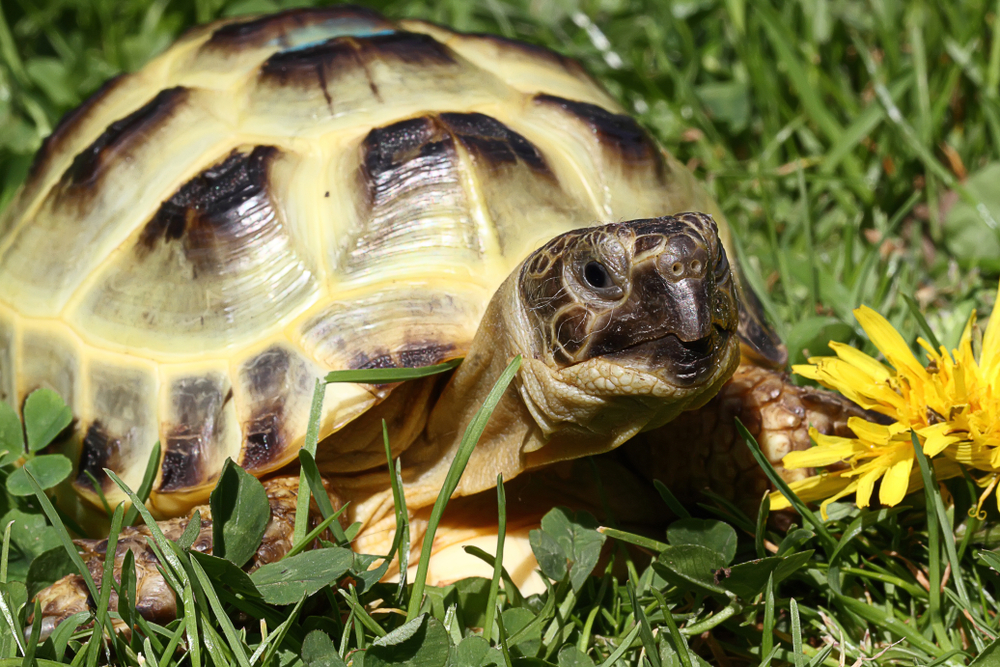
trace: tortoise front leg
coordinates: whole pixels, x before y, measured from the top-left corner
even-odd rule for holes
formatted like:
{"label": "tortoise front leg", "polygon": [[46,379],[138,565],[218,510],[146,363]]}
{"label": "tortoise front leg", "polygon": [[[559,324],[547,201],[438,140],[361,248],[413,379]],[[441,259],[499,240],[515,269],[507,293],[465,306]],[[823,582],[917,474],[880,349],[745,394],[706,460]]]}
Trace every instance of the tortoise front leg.
{"label": "tortoise front leg", "polygon": [[771,490],[770,484],[736,429],[734,420],[738,418],[758,441],[764,454],[783,478],[790,482],[813,474],[811,469],[786,470],[780,462],[788,452],[810,448],[809,426],[823,433],[853,437],[846,424],[850,416],[870,416],[858,406],[839,395],[825,390],[792,385],[786,373],[744,363],[714,399],[701,408],[685,413],[663,427],[642,433],[624,446],[623,451],[638,471],[667,485],[676,496],[685,501],[693,500],[706,488],[737,504],[753,516],[764,493]]}

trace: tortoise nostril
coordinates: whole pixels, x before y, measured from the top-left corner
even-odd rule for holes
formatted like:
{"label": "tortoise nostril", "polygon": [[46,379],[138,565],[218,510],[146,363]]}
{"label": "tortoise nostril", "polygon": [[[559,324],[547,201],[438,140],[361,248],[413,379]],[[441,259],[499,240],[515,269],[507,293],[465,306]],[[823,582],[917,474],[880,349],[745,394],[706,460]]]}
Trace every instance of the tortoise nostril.
{"label": "tortoise nostril", "polygon": [[680,276],[683,272],[683,265],[679,262],[675,262],[671,268],[671,272],[676,276]]}
{"label": "tortoise nostril", "polygon": [[701,271],[701,262],[697,260],[692,261],[690,266],[692,273],[697,274]]}

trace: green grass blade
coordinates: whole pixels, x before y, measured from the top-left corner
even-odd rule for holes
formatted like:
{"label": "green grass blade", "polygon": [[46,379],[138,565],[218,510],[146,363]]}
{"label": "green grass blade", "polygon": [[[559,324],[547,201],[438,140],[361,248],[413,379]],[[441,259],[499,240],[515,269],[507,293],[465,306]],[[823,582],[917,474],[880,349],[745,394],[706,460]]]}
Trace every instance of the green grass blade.
{"label": "green grass blade", "polygon": [[628,592],[636,623],[640,630],[640,636],[645,652],[647,660],[651,663],[652,667],[661,667],[661,661],[654,637],[649,622],[637,597],[635,587],[630,580],[627,584]]}
{"label": "green grass blade", "polygon": [[487,599],[484,627],[484,637],[492,643],[492,634],[494,615],[498,606],[497,599],[503,564],[504,545],[506,530],[506,499],[502,472],[497,478],[498,528],[497,544],[492,576]]}
{"label": "green grass blade", "polygon": [[346,382],[351,383],[380,384],[393,383],[423,378],[450,371],[460,365],[462,359],[455,359],[444,363],[426,367],[408,368],[385,368],[332,371],[323,379],[328,383]]}
{"label": "green grass blade", "polygon": [[[951,566],[951,574],[958,596],[962,603],[963,608],[972,612],[975,608],[972,604],[965,587],[962,564],[958,557],[954,536],[937,483],[933,467],[924,453],[915,431],[911,431],[911,440],[924,485],[926,504],[931,510],[927,512],[927,518],[929,538],[928,550],[933,564],[935,555],[940,556],[940,547],[937,552],[931,551],[934,540],[930,538],[932,531],[937,530],[943,539],[946,554]],[[936,587],[931,576],[931,605],[936,595],[940,603],[940,579]],[[986,647],[977,631],[971,634],[979,652]],[[952,648],[950,642],[940,642],[944,648]],[[932,515],[935,520],[936,528],[932,526]]]}
{"label": "green grass blade", "polygon": [[11,533],[14,523],[13,519],[5,526],[2,544],[0,548],[0,584],[7,583],[10,548]]}
{"label": "green grass blade", "polygon": [[667,548],[668,544],[644,536],[608,527],[600,526],[597,531],[612,538],[647,550],[654,554],[658,554]]}
{"label": "green grass blade", "polygon": [[744,441],[749,448],[752,455],[773,486],[778,489],[796,511],[812,524],[818,535],[824,543],[828,554],[833,553],[837,545],[836,541],[826,528],[825,523],[806,506],[790,488],[786,482],[776,473],[773,467],[763,454],[755,438],[737,418],[735,424]]}
{"label": "green grass blade", "polygon": [[141,499],[112,470],[105,468],[105,472],[130,499],[133,507],[137,508],[152,536],[154,542],[158,548],[161,561],[167,564],[167,569],[173,576],[173,580],[183,588],[190,588],[190,581],[180,560],[174,552],[169,541],[164,535],[161,529]]}
{"label": "green grass blade", "polygon": [[769,575],[764,597],[764,612],[762,622],[762,631],[760,649],[760,655],[770,655],[774,647],[775,611],[774,582],[773,573]]}
{"label": "green grass blade", "polygon": [[364,608],[358,600],[355,588],[352,584],[349,591],[342,589],[342,588],[337,591],[344,599],[353,611],[356,619],[359,619],[362,625],[378,637],[384,637],[387,633],[370,615]]}
{"label": "green grass blade", "polygon": [[295,544],[281,559],[288,558],[304,551],[316,539],[339,518],[347,507],[346,505],[339,510],[322,521],[305,536],[301,542]]}
{"label": "green grass blade", "polygon": [[[140,485],[135,494],[142,504],[147,501],[160,466],[160,460],[161,446],[159,442],[156,442],[151,450],[150,454]],[[134,505],[129,507],[124,519],[124,526],[132,526],[138,517],[139,511]]]}
{"label": "green grass blade", "polygon": [[109,616],[109,606],[112,592],[114,588],[114,566],[116,558],[118,539],[123,523],[124,513],[124,506],[120,503],[116,507],[113,513],[108,538],[101,583],[100,596],[96,602],[95,613],[96,619],[92,635],[88,645],[89,653],[87,663],[92,667],[97,664],[100,654],[100,649],[104,642],[105,630],[111,638],[115,637],[114,627]]}
{"label": "green grass blade", "polygon": [[293,608],[284,621],[272,632],[268,636],[256,649],[250,659],[251,665],[257,664],[259,658],[261,665],[268,665],[278,649],[282,644],[294,622],[298,619],[301,609],[305,602],[306,598],[304,596]]}
{"label": "green grass blade", "polygon": [[35,663],[35,651],[38,646],[41,628],[41,608],[40,601],[36,599],[34,602],[33,617],[33,621],[30,635],[21,665],[21,667],[33,667]]}
{"label": "green grass blade", "polygon": [[[296,509],[292,543],[297,546],[303,541],[308,530],[309,516],[309,506],[313,491],[313,487],[303,468],[300,472],[300,479],[298,495],[296,501]],[[302,449],[314,458],[317,450],[322,409],[325,396],[326,382],[316,378],[305,440]]]}
{"label": "green grass blade", "polygon": [[[320,472],[311,453],[303,449],[298,452],[302,473],[308,481],[310,489],[322,516],[326,519],[335,514],[332,504],[323,484]],[[329,525],[337,543],[341,546],[347,546],[348,539],[339,523],[335,522]]]}
{"label": "green grass blade", "polygon": [[659,604],[665,622],[669,631],[674,650],[677,652],[683,667],[692,667],[691,657],[688,651],[688,645],[686,639],[680,631],[669,607],[662,593],[654,587],[650,591]]}
{"label": "green grass blade", "polygon": [[99,596],[98,590],[89,570],[85,565],[51,501],[30,472],[25,470],[27,480],[32,488],[44,513],[55,530],[60,541],[82,577],[93,600],[97,600]]}
{"label": "green grass blade", "polygon": [[653,480],[654,486],[660,496],[667,505],[671,511],[677,518],[682,519],[691,518],[690,512],[680,503],[667,486],[658,480]]}
{"label": "green grass blade", "polygon": [[496,614],[496,621],[498,626],[499,644],[504,661],[505,667],[513,667],[509,649],[510,644],[504,624],[502,613],[500,614]]}
{"label": "green grass blade", "polygon": [[634,628],[622,639],[621,643],[613,653],[602,663],[600,667],[612,667],[630,648],[632,643],[640,631],[640,627],[637,623]]}
{"label": "green grass blade", "polygon": [[[758,558],[763,558],[767,555],[764,543],[768,517],[770,513],[770,497],[768,493],[764,493],[758,511],[757,521],[754,533],[755,550]],[[762,653],[766,654],[767,650]]]}
{"label": "green grass blade", "polygon": [[397,589],[397,598],[402,606],[407,586],[407,577],[411,544],[410,537],[409,516],[403,486],[401,461],[397,459],[394,464],[391,457],[391,449],[386,421],[382,420],[383,443],[390,472],[390,484],[393,496],[396,525],[393,542],[382,567],[387,568],[392,558],[398,553],[399,582]]}
{"label": "green grass blade", "polygon": [[456,488],[466,465],[493,411],[520,367],[522,357],[518,354],[501,374],[483,404],[467,428],[432,510],[426,530],[417,571],[407,613],[407,622],[416,618],[422,602],[428,567],[435,533],[448,501]]}
{"label": "green grass blade", "polygon": [[794,597],[789,600],[789,612],[791,623],[791,633],[793,649],[792,654],[795,667],[805,667],[805,657],[803,653],[803,641],[798,606]]}
{"label": "green grass blade", "polygon": [[221,626],[230,650],[240,667],[251,667],[245,651],[245,644],[238,634],[216,593],[212,583],[199,562],[195,559],[189,558],[188,563],[200,587],[200,592],[206,597],[215,619]]}

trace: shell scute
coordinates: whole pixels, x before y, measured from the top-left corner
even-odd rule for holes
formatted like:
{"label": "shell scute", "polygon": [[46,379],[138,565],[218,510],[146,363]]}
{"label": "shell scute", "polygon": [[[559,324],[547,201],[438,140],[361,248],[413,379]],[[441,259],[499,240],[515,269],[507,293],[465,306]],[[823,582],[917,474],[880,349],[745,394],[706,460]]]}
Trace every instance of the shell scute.
{"label": "shell scute", "polygon": [[181,375],[168,384],[165,411],[163,458],[160,478],[156,488],[159,494],[194,491],[215,481],[227,454],[235,456],[239,449],[242,438],[232,402],[233,391],[227,374],[221,371],[212,371],[199,375]]}
{"label": "shell scute", "polygon": [[21,406],[29,394],[39,388],[47,388],[56,391],[70,408],[77,408],[80,398],[81,365],[80,350],[77,343],[63,327],[54,328],[36,324],[24,327],[19,348],[16,354],[20,362],[18,376],[18,386],[16,405]]}
{"label": "shell scute", "polygon": [[352,167],[350,159],[344,168],[355,172],[349,176],[342,171],[331,173],[331,182],[356,182],[359,186],[351,196],[354,200],[355,221],[346,228],[338,244],[331,244],[331,264],[350,277],[371,276],[383,281],[388,275],[423,270],[437,262],[467,265],[480,259],[483,253],[478,226],[472,216],[472,206],[463,184],[463,168],[452,136],[432,117],[420,117],[374,129],[362,140],[360,165]]}
{"label": "shell scute", "polygon": [[177,109],[187,101],[189,90],[178,86],[161,91],[146,104],[128,115],[113,122],[86,148],[77,154],[68,168],[62,174],[58,198],[80,198],[97,186],[106,169],[105,165],[113,162],[116,156],[129,153],[141,144],[149,134],[155,133],[159,127],[173,115]]}
{"label": "shell scute", "polygon": [[243,446],[237,462],[251,473],[261,473],[276,469],[294,458],[304,438],[311,400],[316,380],[323,374],[322,369],[285,344],[275,343],[250,358],[239,367],[234,388],[234,399],[244,435]]}
{"label": "shell scute", "polygon": [[363,36],[393,30],[393,24],[374,11],[363,7],[342,5],[323,8],[302,8],[283,13],[277,16],[267,16],[228,23],[214,30],[209,38],[200,48],[201,52],[219,51],[240,58],[249,49],[272,47],[282,50],[298,49],[339,36]]}
{"label": "shell scute", "polygon": [[82,295],[71,317],[78,327],[106,340],[169,354],[177,350],[189,350],[193,340],[200,339],[205,349],[255,339],[314,300],[319,290],[313,258],[293,231],[296,221],[288,219],[281,205],[288,178],[272,175],[280,154],[272,147],[260,146],[247,150],[237,150],[198,173],[164,202],[131,240],[132,251],[115,253],[93,276],[90,288]]}
{"label": "shell scute", "polygon": [[138,489],[153,447],[159,439],[159,425],[157,399],[158,374],[155,364],[134,359],[126,360],[109,355],[87,360],[84,371],[87,390],[78,403],[75,411],[86,429],[82,444],[80,473],[75,482],[76,489],[86,496],[93,497],[92,484],[84,473],[89,471],[100,483],[105,494],[112,505],[126,497],[102,470],[106,467],[116,471],[130,488]]}
{"label": "shell scute", "polygon": [[[71,169],[65,185],[60,181],[35,210],[18,222],[8,235],[6,247],[0,248],[0,293],[21,314],[44,317],[57,317],[81,287],[134,231],[136,213],[154,210],[172,193],[181,178],[199,161],[219,150],[218,144],[231,141],[231,128],[213,113],[211,96],[190,90],[181,103],[173,103],[168,113],[143,114],[147,121],[115,135],[92,162],[93,151],[82,149],[81,170]],[[81,174],[81,185],[74,186],[74,174]]]}

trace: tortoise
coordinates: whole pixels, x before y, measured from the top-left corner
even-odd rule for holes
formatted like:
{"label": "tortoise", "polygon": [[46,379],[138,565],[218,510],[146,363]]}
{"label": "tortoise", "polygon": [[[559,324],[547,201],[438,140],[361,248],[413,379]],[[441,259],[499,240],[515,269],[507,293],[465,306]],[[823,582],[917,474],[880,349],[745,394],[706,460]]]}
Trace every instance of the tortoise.
{"label": "tortoise", "polygon": [[[0,399],[18,405],[38,386],[61,392],[76,417],[66,440],[78,463],[70,512],[82,521],[98,501],[87,475],[98,477],[111,504],[125,498],[102,472],[109,467],[135,489],[156,441],[164,447],[148,506],[176,536],[192,508],[205,503],[227,457],[266,481],[275,515],[256,564],[285,553],[297,478],[284,474],[303,444],[315,380],[331,369],[406,368],[465,358],[450,376],[387,385],[333,384],[325,391],[317,459],[335,503],[351,501],[347,518],[363,522],[357,548],[378,553],[391,539],[392,507],[380,425],[386,420],[393,454],[403,461],[407,505],[416,527],[434,501],[464,428],[513,355],[524,359],[474,452],[443,527],[441,551],[488,532],[496,511],[482,511],[500,472],[517,487],[527,517],[547,502],[592,496],[569,461],[604,454],[600,468],[617,476],[610,494],[627,515],[653,511],[638,480],[657,476],[681,491],[711,485],[725,495],[757,501],[767,484],[736,437],[732,417],[739,414],[776,465],[789,449],[808,447],[807,426],[842,430],[853,407],[821,391],[793,386],[783,372],[788,355],[739,268],[724,215],[688,170],[654,141],[578,63],[544,48],[490,35],[464,34],[418,20],[391,21],[366,8],[336,6],[221,20],[192,30],[140,71],[114,78],[61,121],[39,150],[22,190],[0,220]],[[39,595],[48,619],[59,619],[87,604],[85,589],[71,577]],[[152,616],[172,613],[173,605],[151,565],[139,607]],[[145,550],[142,529],[126,529],[119,549]],[[448,559],[433,577],[440,581],[470,571]],[[101,542],[81,542],[93,567],[100,567]],[[211,549],[211,532],[203,527],[200,548]]]}

